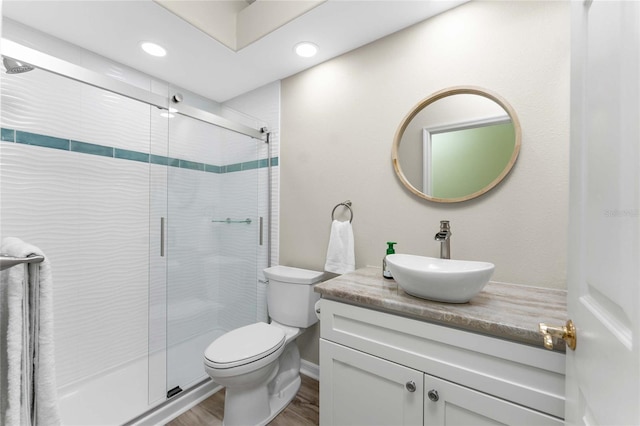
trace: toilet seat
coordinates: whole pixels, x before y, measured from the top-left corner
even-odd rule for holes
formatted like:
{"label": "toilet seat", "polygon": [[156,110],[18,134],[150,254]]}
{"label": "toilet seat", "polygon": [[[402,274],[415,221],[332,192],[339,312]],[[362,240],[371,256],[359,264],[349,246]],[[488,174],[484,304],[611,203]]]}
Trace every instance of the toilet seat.
{"label": "toilet seat", "polygon": [[205,352],[205,362],[208,367],[216,369],[229,369],[253,363],[259,360],[264,360],[258,364],[267,364],[270,360],[264,358],[277,358],[285,345],[286,335],[283,329],[260,322],[233,330],[221,336],[209,345]]}

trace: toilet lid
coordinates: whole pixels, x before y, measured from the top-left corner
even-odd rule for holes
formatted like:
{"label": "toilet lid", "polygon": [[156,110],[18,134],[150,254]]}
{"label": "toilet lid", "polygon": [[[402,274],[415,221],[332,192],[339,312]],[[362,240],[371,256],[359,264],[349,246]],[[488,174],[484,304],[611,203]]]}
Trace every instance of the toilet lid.
{"label": "toilet lid", "polygon": [[217,368],[231,368],[240,365],[246,364],[265,357],[274,352],[284,345],[285,341],[285,334],[283,330],[265,323],[260,322],[233,330],[221,336],[211,343],[205,352],[205,357],[211,364]]}

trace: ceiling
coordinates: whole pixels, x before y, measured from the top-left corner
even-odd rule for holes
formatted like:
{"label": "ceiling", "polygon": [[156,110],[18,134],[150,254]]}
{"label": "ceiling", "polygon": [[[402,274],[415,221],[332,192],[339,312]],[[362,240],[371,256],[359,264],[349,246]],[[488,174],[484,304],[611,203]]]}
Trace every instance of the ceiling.
{"label": "ceiling", "polygon": [[[469,0],[328,0],[238,51],[232,50],[151,0],[111,1],[88,0],[82,1],[56,0],[34,1],[4,0],[2,7],[3,15],[9,18],[196,93],[218,102],[222,102],[268,83],[279,80],[407,27],[463,3]],[[293,53],[293,46],[300,41],[311,41],[319,45],[319,52],[314,58],[300,58]],[[144,40],[153,41],[165,47],[169,53],[163,58],[152,57],[140,51],[139,42]],[[256,0],[260,2],[277,0]]]}

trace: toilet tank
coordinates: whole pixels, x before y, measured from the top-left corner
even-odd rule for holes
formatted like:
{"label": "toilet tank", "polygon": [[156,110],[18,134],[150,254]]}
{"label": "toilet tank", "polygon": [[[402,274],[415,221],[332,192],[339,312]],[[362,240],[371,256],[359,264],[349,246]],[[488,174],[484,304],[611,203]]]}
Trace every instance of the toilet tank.
{"label": "toilet tank", "polygon": [[295,327],[306,328],[312,325],[318,321],[314,305],[320,299],[320,295],[314,292],[313,285],[323,280],[324,273],[315,271],[285,266],[274,266],[264,270],[264,275],[269,281],[267,292],[267,304],[270,318],[282,324]]}

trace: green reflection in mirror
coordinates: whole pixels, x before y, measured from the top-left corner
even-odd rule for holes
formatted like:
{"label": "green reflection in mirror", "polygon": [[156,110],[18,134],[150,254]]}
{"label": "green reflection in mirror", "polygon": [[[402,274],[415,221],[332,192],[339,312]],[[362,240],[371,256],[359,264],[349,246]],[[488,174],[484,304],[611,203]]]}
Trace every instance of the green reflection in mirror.
{"label": "green reflection in mirror", "polygon": [[481,190],[492,182],[504,169],[509,162],[513,152],[515,141],[514,128],[510,119],[507,123],[495,124],[460,130],[454,130],[431,134],[431,159],[425,159],[425,168],[424,175],[427,181],[423,188],[424,192],[438,198],[456,198],[463,197]]}

